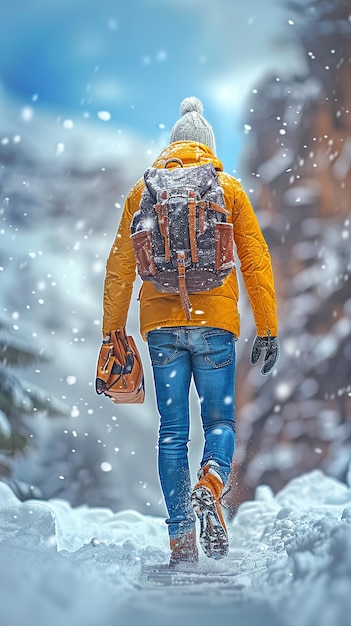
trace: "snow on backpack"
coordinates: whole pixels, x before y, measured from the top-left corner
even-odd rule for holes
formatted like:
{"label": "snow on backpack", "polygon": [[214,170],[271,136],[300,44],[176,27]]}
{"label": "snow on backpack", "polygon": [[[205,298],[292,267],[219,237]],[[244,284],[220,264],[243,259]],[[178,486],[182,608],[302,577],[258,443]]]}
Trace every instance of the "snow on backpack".
{"label": "snow on backpack", "polygon": [[[144,174],[145,187],[143,192],[139,209],[134,215],[131,226],[132,241],[136,257],[138,273],[143,281],[151,281],[159,291],[167,293],[178,293],[187,318],[191,319],[191,308],[188,294],[210,290],[222,284],[234,266],[234,252],[233,225],[227,221],[228,212],[225,207],[222,189],[219,184],[217,173],[212,163],[196,166],[184,167],[181,159],[169,159],[163,168],[149,167]],[[167,168],[174,161],[181,167]]]}

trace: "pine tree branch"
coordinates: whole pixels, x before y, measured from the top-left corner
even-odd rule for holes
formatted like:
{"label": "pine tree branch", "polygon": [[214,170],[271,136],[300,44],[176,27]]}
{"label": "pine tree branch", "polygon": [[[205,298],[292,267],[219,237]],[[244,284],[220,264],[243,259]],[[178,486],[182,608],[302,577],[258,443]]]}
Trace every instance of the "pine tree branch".
{"label": "pine tree branch", "polygon": [[23,366],[28,366],[37,363],[48,363],[49,361],[48,357],[41,353],[33,346],[21,338],[15,337],[9,333],[3,330],[0,330],[0,363],[1,363],[10,367]]}

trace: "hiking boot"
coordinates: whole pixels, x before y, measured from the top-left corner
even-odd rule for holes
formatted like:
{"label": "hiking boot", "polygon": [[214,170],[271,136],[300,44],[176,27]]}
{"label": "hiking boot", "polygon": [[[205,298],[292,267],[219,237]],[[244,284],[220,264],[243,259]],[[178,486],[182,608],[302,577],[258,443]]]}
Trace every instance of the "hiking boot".
{"label": "hiking boot", "polygon": [[171,553],[169,565],[172,567],[181,563],[198,563],[198,550],[196,542],[196,533],[195,529],[194,529],[185,533],[181,536],[174,539],[170,539],[170,543]]}
{"label": "hiking boot", "polygon": [[221,499],[224,486],[222,479],[216,470],[217,463],[209,461],[199,472],[198,477],[199,479],[193,490],[191,499],[194,510],[200,522],[200,545],[207,556],[217,560],[227,556],[229,550],[228,535],[221,508]]}

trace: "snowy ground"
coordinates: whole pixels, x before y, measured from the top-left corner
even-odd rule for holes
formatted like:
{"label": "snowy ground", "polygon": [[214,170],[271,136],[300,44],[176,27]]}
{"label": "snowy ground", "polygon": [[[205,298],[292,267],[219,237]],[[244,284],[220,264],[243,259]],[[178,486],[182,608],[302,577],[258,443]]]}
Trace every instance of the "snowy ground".
{"label": "snowy ground", "polygon": [[164,583],[148,580],[143,572],[144,565],[165,563],[169,557],[166,529],[162,519],[143,515],[134,511],[111,512],[107,509],[72,508],[63,500],[19,502],[6,485],[0,482],[0,590],[1,626],[79,626],[155,625],[198,624],[205,626],[227,617],[231,623],[260,626],[350,626],[351,603],[351,487],[315,471],[292,481],[276,496],[265,486],[258,487],[255,500],[241,505],[235,519],[230,523],[231,549],[229,557],[219,562],[211,562],[203,555],[198,566],[198,575],[175,576],[171,585],[165,576]]}

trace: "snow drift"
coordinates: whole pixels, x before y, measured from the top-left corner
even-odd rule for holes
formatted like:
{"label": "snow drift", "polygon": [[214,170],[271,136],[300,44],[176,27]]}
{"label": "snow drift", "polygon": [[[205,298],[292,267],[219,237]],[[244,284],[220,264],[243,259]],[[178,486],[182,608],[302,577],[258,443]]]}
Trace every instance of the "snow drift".
{"label": "snow drift", "polygon": [[[172,585],[150,582],[143,573],[145,564],[160,564],[168,560],[168,542],[166,526],[161,518],[146,516],[130,509],[113,514],[109,509],[83,507],[73,509],[65,500],[19,502],[6,484],[0,484],[0,602],[2,609],[2,626],[18,626],[28,624],[58,626],[134,624],[166,624],[173,626],[184,620],[205,626],[219,620],[244,621],[247,626],[293,626],[348,626],[351,606],[350,586],[351,566],[351,504],[350,471],[348,486],[316,470],[292,481],[275,496],[268,486],[257,487],[255,500],[240,505],[237,515],[229,524],[231,547],[229,557],[214,563],[202,555],[196,572],[203,575],[201,585],[190,573],[182,578],[175,578]],[[221,584],[219,574],[228,573]]]}

